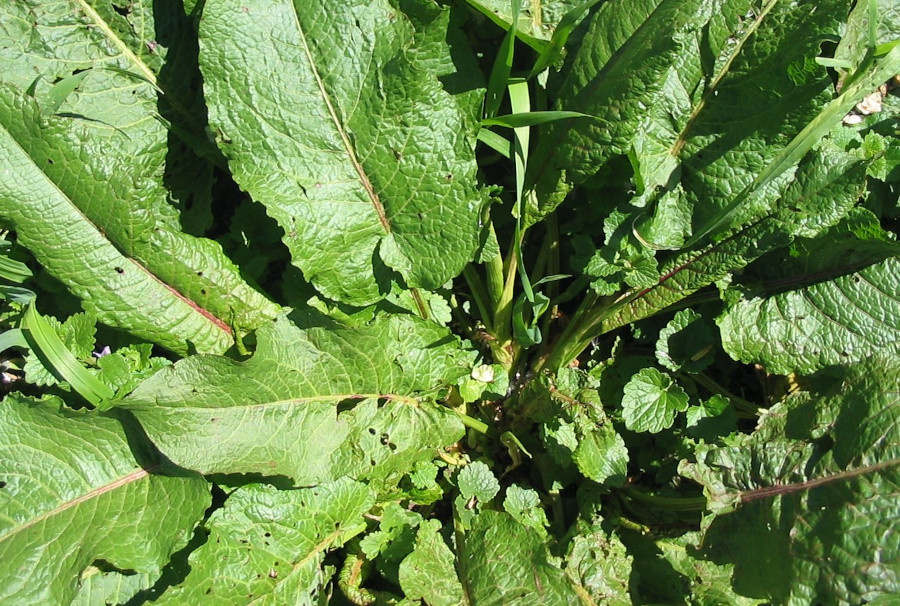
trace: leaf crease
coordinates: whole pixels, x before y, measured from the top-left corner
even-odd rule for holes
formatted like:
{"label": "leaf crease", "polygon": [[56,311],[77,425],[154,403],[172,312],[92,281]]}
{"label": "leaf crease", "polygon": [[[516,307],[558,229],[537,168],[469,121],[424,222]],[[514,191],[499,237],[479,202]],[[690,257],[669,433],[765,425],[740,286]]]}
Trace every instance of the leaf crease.
{"label": "leaf crease", "polygon": [[295,6],[292,2],[293,14],[304,53],[330,116],[340,136],[346,152],[367,194],[378,217],[380,223],[386,234],[390,234],[392,230],[384,206],[357,156],[349,134],[340,118],[316,66],[316,62],[309,47],[306,35]]}

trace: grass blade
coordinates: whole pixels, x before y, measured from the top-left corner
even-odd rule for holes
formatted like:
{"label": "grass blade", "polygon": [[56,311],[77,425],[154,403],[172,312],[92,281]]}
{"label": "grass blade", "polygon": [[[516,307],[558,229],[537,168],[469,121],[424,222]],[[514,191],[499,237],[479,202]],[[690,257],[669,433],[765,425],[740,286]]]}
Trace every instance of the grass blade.
{"label": "grass blade", "polygon": [[498,126],[510,128],[515,128],[539,125],[565,119],[584,118],[592,118],[594,117],[580,112],[570,111],[535,111],[524,113],[515,113],[482,120],[482,126]]}
{"label": "grass blade", "polygon": [[98,406],[104,400],[111,399],[115,394],[110,388],[88,372],[69,350],[52,327],[37,311],[32,303],[26,310],[20,325],[30,348],[41,357],[46,366],[71,385],[73,389],[94,406]]}
{"label": "grass blade", "polygon": [[531,79],[558,60],[562,55],[564,48],[569,36],[583,16],[601,0],[589,0],[586,2],[568,11],[559,22],[548,44],[540,54],[527,78]]}
{"label": "grass blade", "polygon": [[514,54],[516,27],[521,7],[521,0],[512,0],[512,18],[510,26],[499,50],[490,74],[485,100],[485,109],[484,114],[487,119],[495,116],[499,110],[504,93],[508,84],[513,62]]}

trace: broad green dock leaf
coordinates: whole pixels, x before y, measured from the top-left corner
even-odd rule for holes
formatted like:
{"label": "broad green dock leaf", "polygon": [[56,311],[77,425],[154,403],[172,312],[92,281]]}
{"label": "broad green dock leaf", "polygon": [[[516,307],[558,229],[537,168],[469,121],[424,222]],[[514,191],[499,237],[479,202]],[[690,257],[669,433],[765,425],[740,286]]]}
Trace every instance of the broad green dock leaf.
{"label": "broad green dock leaf", "polygon": [[[850,4],[845,0],[832,0],[814,5],[769,0],[758,4],[743,0],[724,0],[699,6],[693,18],[669,16],[675,24],[675,33],[652,41],[648,34],[666,6],[664,1],[638,25],[629,43],[598,55],[606,41],[583,44],[560,91],[559,109],[598,113],[586,107],[588,94],[609,96],[604,102],[622,110],[610,124],[568,129],[564,124],[546,130],[545,161],[533,177],[547,201],[535,211],[537,218],[553,209],[569,185],[583,182],[614,155],[628,155],[635,170],[638,193],[635,203],[642,207],[663,191],[676,194],[683,209],[692,208],[694,224],[708,226],[736,202],[764,205],[764,200],[744,200],[751,184],[763,186],[795,164],[810,146],[796,145],[796,157],[784,153],[791,138],[812,122],[831,97],[831,84],[825,69],[815,63],[823,42],[837,36]],[[582,71],[578,61],[586,62],[588,75],[595,73],[595,64],[608,65],[600,71],[621,69],[643,35],[644,46],[669,44],[626,74],[640,74],[647,84],[644,88],[612,88],[608,77],[598,79],[593,93],[589,88],[575,96],[567,93]],[[844,116],[835,114],[818,123],[817,140]],[[776,166],[778,174],[758,182],[765,169]],[[678,11],[687,11],[687,3],[673,3]],[[561,186],[550,185],[561,170]],[[781,154],[788,165],[772,164]]]}
{"label": "broad green dock leaf", "polygon": [[454,102],[458,105],[466,119],[465,128],[475,129],[482,116],[486,83],[474,51],[469,46],[467,37],[461,26],[465,18],[463,6],[442,6],[429,0],[397,0],[397,4],[411,22],[415,30],[414,42],[406,49],[405,55],[412,63],[437,77],[446,91],[451,94]]}
{"label": "broad green dock leaf", "polygon": [[79,578],[98,562],[116,569],[158,576],[172,553],[185,545],[211,499],[207,483],[200,475],[181,470],[178,476],[157,475],[161,468],[153,453],[127,435],[119,420],[90,413],[64,411],[57,399],[38,402],[10,394],[0,408],[0,509],[5,513],[0,521],[0,602],[14,604],[65,604],[71,602],[79,589]]}
{"label": "broad green dock leaf", "polygon": [[863,191],[865,167],[860,161],[846,154],[827,151],[815,151],[804,159],[771,213],[736,230],[716,243],[697,250],[684,252],[674,257],[664,265],[656,284],[644,289],[634,289],[620,300],[601,321],[603,333],[659,311],[667,306],[747,265],[768,251],[788,245],[794,236],[812,237],[837,223],[855,205]]}
{"label": "broad green dock leaf", "polygon": [[[681,182],[694,206],[694,224],[703,225],[739,196],[745,187],[757,182],[759,176],[775,164],[792,139],[813,121],[834,95],[826,69],[815,63],[823,42],[839,34],[850,4],[847,0],[832,0],[810,4],[767,0],[737,23],[731,33],[724,27],[717,32],[721,49],[712,74],[694,72],[680,82],[687,92],[703,88],[703,94],[691,99],[690,109],[665,140],[670,154],[680,160]],[[830,117],[806,148],[840,122],[842,114]],[[805,151],[798,157],[789,159],[787,166],[795,165]]]}
{"label": "broad green dock leaf", "polygon": [[325,319],[320,327],[301,330],[284,318],[259,329],[257,353],[242,364],[224,357],[194,356],[161,370],[119,404],[133,412],[160,450],[179,465],[207,473],[251,473],[288,476],[298,485],[312,485],[346,476],[381,480],[407,472],[418,461],[432,458],[436,449],[453,443],[463,435],[462,425],[455,413],[416,395],[432,391],[472,371],[473,355],[461,349],[458,340],[442,327],[408,316],[381,316],[368,326],[347,327]]}
{"label": "broad green dock leaf", "polygon": [[610,157],[628,153],[649,106],[663,99],[660,93],[671,69],[685,49],[685,40],[701,31],[712,16],[718,12],[725,0],[614,0],[602,4],[590,20],[581,45],[575,52],[565,72],[565,78],[559,85],[555,109],[579,112],[594,116],[594,121],[569,121],[550,124],[542,133],[540,143],[530,164],[530,183],[535,184],[539,197],[538,205],[527,208],[526,226],[536,222],[556,207],[571,184],[581,183],[594,174]]}
{"label": "broad green dock leaf", "polygon": [[[105,141],[84,131],[79,120],[41,115],[35,103],[8,86],[0,85],[0,158],[0,219],[15,228],[19,240],[51,274],[59,278],[102,322],[119,327],[178,352],[185,353],[192,347],[201,352],[222,352],[232,344],[230,321],[246,329],[275,314],[275,306],[246,284],[215,243],[185,235],[172,226],[157,220],[158,196],[164,195],[159,182],[142,163],[105,154],[104,150],[124,136],[113,131]],[[48,234],[48,224],[58,227]]]}
{"label": "broad green dock leaf", "polygon": [[[16,230],[20,241],[30,248],[38,261],[96,312],[100,320],[183,354],[190,350],[222,352],[231,344],[230,324],[245,332],[275,315],[277,308],[247,285],[215,243],[183,235],[177,212],[194,198],[209,197],[212,184],[211,166],[189,154],[183,145],[166,147],[170,134],[163,122],[173,125],[173,132],[200,131],[190,141],[203,151],[203,105],[191,83],[199,80],[191,25],[176,2],[131,2],[121,15],[110,3],[79,1],[68,2],[4,3],[0,10],[0,62],[7,67],[0,76],[0,153],[5,169],[0,175],[0,220]],[[56,113],[42,108],[55,80],[74,76],[80,78],[76,88],[60,100]],[[189,180],[178,170],[183,165],[193,166]],[[155,21],[153,8],[162,14]]]}
{"label": "broad green dock leaf", "polygon": [[363,484],[343,479],[335,482],[298,490],[279,490],[267,485],[253,484],[239,488],[230,494],[223,507],[215,511],[207,523],[210,535],[206,543],[189,557],[190,572],[183,582],[167,591],[154,604],[272,604],[322,604],[334,568],[322,565],[326,552],[341,545],[365,528],[364,514],[374,505],[375,495]]}
{"label": "broad green dock leaf", "polygon": [[[144,160],[160,167],[172,160],[192,164],[194,183],[211,187],[211,171],[195,157],[177,155],[163,146],[167,137],[166,124],[199,154],[218,160],[215,145],[202,133],[206,122],[202,98],[197,93],[200,83],[193,18],[186,14],[181,0],[134,0],[120,5],[100,0],[68,0],[60,2],[38,1],[4,3],[0,11],[0,61],[6,66],[0,79],[57,106],[53,111],[83,120],[87,131],[106,138],[113,127],[128,137],[107,149],[108,153],[124,158],[136,153]],[[59,98],[54,90],[66,81],[78,85]]]}
{"label": "broad green dock leaf", "polygon": [[733,587],[738,594],[788,604],[858,604],[897,594],[900,589],[900,539],[894,531],[894,521],[900,513],[897,496],[900,479],[900,368],[895,361],[876,356],[853,368],[846,377],[842,388],[835,394],[797,394],[762,417],[759,428],[739,445],[699,451],[696,463],[682,465],[682,471],[703,484],[713,512],[720,513],[708,524],[700,554],[718,563],[734,563]]}
{"label": "broad green dock leaf", "polygon": [[459,550],[458,571],[469,602],[486,606],[500,606],[508,604],[527,606],[581,604],[578,590],[567,577],[565,572],[552,558],[541,534],[532,528],[522,525],[508,514],[489,510],[475,516]]}
{"label": "broad green dock leaf", "polygon": [[[862,60],[869,48],[894,41],[900,36],[900,7],[896,0],[867,0],[863,2],[857,2],[847,21],[847,28],[834,54],[836,60],[849,62],[853,68],[857,67]],[[874,13],[875,17],[874,24],[869,22],[870,11],[872,2],[876,5]],[[870,39],[870,33],[875,33],[874,39]]]}
{"label": "broad green dock leaf", "polygon": [[467,129],[467,117],[433,74],[403,54],[415,38],[412,24],[385,0],[372,3],[319,0],[313,2],[216,0],[205,3],[200,29],[201,66],[212,126],[220,132],[219,142],[237,182],[268,210],[285,231],[284,240],[303,275],[325,296],[358,305],[373,303],[387,294],[396,271],[409,287],[437,288],[458,274],[473,257],[479,242],[479,219],[485,196],[476,189],[474,147],[476,129]]}
{"label": "broad green dock leaf", "polygon": [[792,372],[811,373],[827,365],[853,363],[879,352],[900,354],[900,248],[895,242],[838,242],[828,239],[820,244],[824,248],[815,251],[805,267],[794,266],[794,270],[764,284],[762,292],[748,292],[745,297],[733,302],[718,320],[724,349],[737,360],[764,365],[771,373],[786,374]]}
{"label": "broad green dock leaf", "polygon": [[157,580],[158,575],[144,574],[124,574],[114,571],[105,570],[93,565],[83,572],[79,580],[79,590],[70,606],[94,606],[98,604],[125,604],[134,599],[136,595],[151,588]]}

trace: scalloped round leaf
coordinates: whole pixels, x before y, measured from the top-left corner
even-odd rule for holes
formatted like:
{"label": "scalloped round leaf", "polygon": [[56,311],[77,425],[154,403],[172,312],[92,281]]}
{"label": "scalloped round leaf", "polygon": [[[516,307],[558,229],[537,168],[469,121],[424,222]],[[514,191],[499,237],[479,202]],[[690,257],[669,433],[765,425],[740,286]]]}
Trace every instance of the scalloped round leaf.
{"label": "scalloped round leaf", "polygon": [[579,423],[579,431],[578,444],[574,453],[573,458],[580,472],[586,477],[596,482],[610,486],[619,486],[624,484],[627,474],[627,467],[629,456],[624,440],[615,430],[612,424],[608,422],[598,426],[585,423]]}
{"label": "scalloped round leaf", "polygon": [[622,416],[627,428],[633,431],[657,433],[672,426],[677,413],[687,410],[689,397],[684,390],[667,375],[654,368],[644,368],[632,377],[625,386],[622,402]]}
{"label": "scalloped round leaf", "polygon": [[487,465],[479,460],[461,468],[457,477],[457,484],[461,495],[466,501],[475,496],[480,504],[485,504],[494,498],[500,490],[500,485],[493,473]]}

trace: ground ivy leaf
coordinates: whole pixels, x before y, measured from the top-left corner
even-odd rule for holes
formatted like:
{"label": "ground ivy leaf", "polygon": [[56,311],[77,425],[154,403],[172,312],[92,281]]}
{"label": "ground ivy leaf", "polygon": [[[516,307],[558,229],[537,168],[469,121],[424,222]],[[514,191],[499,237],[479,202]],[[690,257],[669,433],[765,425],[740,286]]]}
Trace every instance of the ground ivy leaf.
{"label": "ground ivy leaf", "polygon": [[631,378],[624,388],[624,395],[622,401],[622,415],[627,428],[635,431],[657,433],[672,426],[677,412],[686,411],[688,404],[688,397],[684,390],[667,375],[654,368],[644,368]]}
{"label": "ground ivy leaf", "polygon": [[327,297],[359,305],[374,303],[390,290],[393,269],[410,286],[434,290],[456,276],[475,254],[481,231],[479,221],[485,197],[477,188],[474,135],[466,116],[435,75],[404,55],[414,41],[414,29],[409,20],[386,0],[364,1],[216,0],[205,3],[200,27],[201,65],[212,126],[221,132],[220,145],[237,182],[268,210],[285,231],[284,240],[297,267]]}
{"label": "ground ivy leaf", "polygon": [[156,445],[177,464],[208,473],[254,473],[289,476],[298,485],[311,485],[349,475],[355,478],[385,479],[407,473],[417,461],[431,459],[436,449],[453,443],[464,434],[460,420],[450,410],[415,395],[430,391],[469,373],[474,359],[446,329],[411,316],[380,316],[369,325],[349,327],[323,317],[308,322],[319,325],[302,330],[283,317],[259,330],[256,354],[242,364],[221,356],[194,356],[158,372],[118,404],[134,413]]}
{"label": "ground ivy leaf", "polygon": [[738,510],[708,519],[701,554],[716,563],[734,563],[733,587],[737,593],[781,603],[814,603],[857,604],[897,594],[900,556],[900,540],[892,528],[900,510],[896,496],[900,478],[900,371],[896,360],[876,356],[850,369],[836,393],[796,394],[764,414],[756,431],[737,446],[699,448],[696,463],[683,463],[681,471],[703,484],[713,512],[721,513],[736,505]]}
{"label": "ground ivy leaf", "polygon": [[399,584],[399,566],[402,560],[413,551],[416,534],[416,529],[422,521],[422,517],[417,513],[409,511],[396,502],[390,502],[383,510],[378,530],[368,534],[359,541],[359,548],[369,561],[374,561],[377,569],[382,577],[395,584]]}
{"label": "ground ivy leaf", "polygon": [[596,425],[592,423],[579,423],[579,440],[573,458],[580,472],[586,477],[596,482],[611,486],[622,485],[626,479],[629,456],[624,440],[615,430],[611,422],[607,422],[601,425]]}
{"label": "ground ivy leaf", "polygon": [[519,522],[536,530],[546,536],[546,529],[549,525],[546,515],[541,505],[540,495],[534,490],[514,484],[507,488],[503,506],[504,510]]}
{"label": "ground ivy leaf", "polygon": [[494,498],[500,489],[499,483],[487,465],[480,461],[475,461],[461,469],[457,477],[457,484],[461,495],[464,500],[468,500],[474,497],[482,504],[486,504]]}
{"label": "ground ivy leaf", "polygon": [[206,543],[195,551],[188,560],[191,570],[183,582],[165,592],[156,603],[165,604],[196,604],[205,603],[238,604],[315,604],[324,599],[331,574],[323,566],[325,552],[342,544],[365,528],[364,514],[374,505],[374,493],[363,484],[345,478],[311,488],[295,490],[279,490],[271,486],[254,484],[238,488],[228,496],[224,506],[214,512],[207,523],[210,535]]}
{"label": "ground ivy leaf", "polygon": [[566,576],[565,571],[553,560],[543,536],[535,530],[519,523],[506,512],[484,511],[473,518],[470,529],[465,535],[458,557],[458,570],[469,602],[486,606],[502,606],[508,604],[518,604],[526,606],[581,604],[577,591]]}
{"label": "ground ivy leaf", "polygon": [[37,402],[17,395],[8,395],[0,408],[0,510],[6,512],[0,522],[0,602],[31,604],[68,604],[77,596],[81,574],[90,574],[94,563],[103,562],[119,571],[133,571],[156,579],[172,553],[185,545],[211,500],[208,485],[200,475],[182,470],[178,476],[159,475],[161,468],[152,451],[128,435],[119,420],[92,413],[67,411],[57,398]]}
{"label": "ground ivy leaf", "polygon": [[420,524],[416,537],[414,550],[401,562],[399,570],[399,580],[406,598],[410,600],[420,599],[432,606],[455,606],[461,603],[463,598],[463,590],[454,567],[454,555],[439,533],[441,526],[440,521],[431,519]]}

